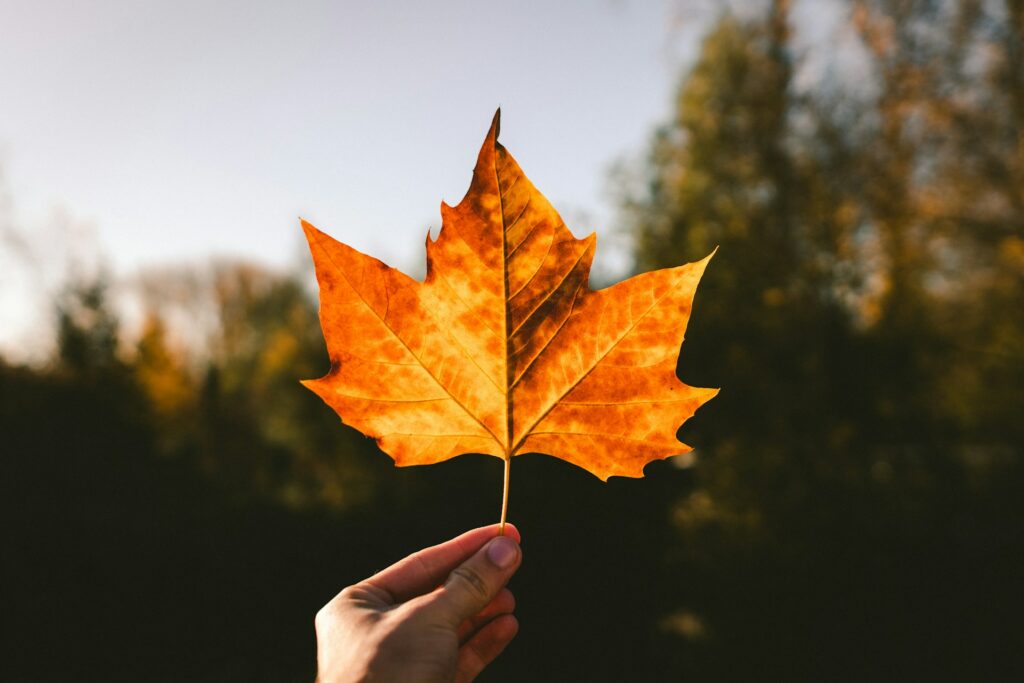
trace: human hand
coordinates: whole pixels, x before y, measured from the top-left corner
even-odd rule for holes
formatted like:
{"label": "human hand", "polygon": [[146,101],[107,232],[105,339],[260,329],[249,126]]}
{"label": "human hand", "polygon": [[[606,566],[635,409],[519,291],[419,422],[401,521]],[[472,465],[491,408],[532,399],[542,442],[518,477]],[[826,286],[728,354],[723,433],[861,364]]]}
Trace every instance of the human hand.
{"label": "human hand", "polygon": [[497,536],[498,524],[475,529],[442,544],[421,550],[359,583],[345,588],[317,613],[315,621],[317,638],[318,683],[338,683],[352,681],[397,681],[413,683],[469,683],[499,655],[517,633],[518,623],[512,613],[516,601],[505,585],[521,564],[520,536],[517,528],[507,524],[505,536]]}

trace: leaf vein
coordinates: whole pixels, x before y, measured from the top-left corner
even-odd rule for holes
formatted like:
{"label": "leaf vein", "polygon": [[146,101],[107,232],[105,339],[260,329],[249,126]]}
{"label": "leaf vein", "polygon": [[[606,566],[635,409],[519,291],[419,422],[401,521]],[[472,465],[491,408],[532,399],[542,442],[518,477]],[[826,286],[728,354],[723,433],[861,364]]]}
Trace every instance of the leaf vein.
{"label": "leaf vein", "polygon": [[[551,297],[576,269],[589,249],[584,248],[570,268],[568,268],[558,282],[552,287],[547,292],[509,335],[510,340],[533,316]],[[540,268],[538,268],[531,280],[535,277]]]}
{"label": "leaf vein", "polygon": [[583,374],[564,391],[558,397],[523,433],[523,437],[513,448],[511,452],[515,452],[522,443],[529,435],[534,427],[538,424],[560,403],[562,399],[585,379],[593,370],[599,364],[617,347],[619,343],[632,332],[642,319],[685,282],[688,278],[681,278],[673,287],[669,287],[664,294],[656,299],[608,348]]}
{"label": "leaf vein", "polygon": [[[448,390],[448,389],[423,362],[400,335],[376,312],[352,283],[344,269],[340,267],[328,250],[324,249],[324,253],[358,297],[363,301],[366,306],[384,325],[392,334],[410,353],[446,393],[475,421],[488,433],[492,436],[500,446],[501,441],[494,432]],[[322,240],[319,235],[314,235],[318,243]]]}
{"label": "leaf vein", "polygon": [[569,320],[575,307],[578,295],[583,286],[582,281],[575,291],[572,300],[569,311],[563,320],[537,353],[521,371],[509,387],[510,393],[536,361],[543,353]]}

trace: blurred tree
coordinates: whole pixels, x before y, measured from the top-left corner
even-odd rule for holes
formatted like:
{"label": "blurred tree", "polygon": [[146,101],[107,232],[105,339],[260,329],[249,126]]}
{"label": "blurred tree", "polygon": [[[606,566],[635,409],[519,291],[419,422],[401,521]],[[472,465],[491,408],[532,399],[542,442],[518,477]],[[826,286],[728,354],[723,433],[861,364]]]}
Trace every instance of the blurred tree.
{"label": "blurred tree", "polygon": [[150,398],[154,411],[161,416],[171,416],[178,412],[189,402],[189,398],[195,391],[179,352],[172,349],[168,344],[166,327],[162,320],[150,314],[145,321],[141,335],[136,345],[136,356],[133,364],[141,384]]}
{"label": "blurred tree", "polygon": [[[170,447],[241,498],[257,496],[294,507],[317,506],[339,509],[367,500],[374,493],[373,483],[356,453],[374,450],[370,442],[343,428],[318,399],[299,384],[299,380],[324,374],[325,354],[315,303],[296,277],[245,263],[219,262],[203,271],[187,269],[150,272],[140,285],[148,318],[137,345],[134,365],[138,379],[147,392],[162,434],[169,436]],[[172,331],[179,338],[192,338],[192,345],[172,349],[167,338]]]}
{"label": "blurred tree", "polygon": [[58,361],[62,367],[72,372],[89,373],[103,372],[121,365],[118,355],[119,320],[111,309],[108,300],[108,284],[102,275],[93,281],[69,284],[60,296],[57,307],[57,327]]}
{"label": "blurred tree", "polygon": [[863,148],[861,169],[845,169],[868,190],[863,198],[874,227],[883,237],[885,290],[876,337],[893,347],[914,336],[914,358],[905,358],[900,367],[917,369],[905,384],[920,389],[914,400],[944,444],[957,443],[976,455],[978,445],[991,452],[1024,445],[1020,422],[1006,413],[1024,371],[1024,272],[1019,255],[1024,245],[1024,112],[1021,93],[1024,88],[1024,4],[1019,1],[896,2],[887,0],[853,2],[852,23],[868,49],[880,91],[873,108],[876,135],[851,142]]}
{"label": "blurred tree", "polygon": [[[990,209],[1014,206],[1021,187],[1010,171],[1018,163],[1020,126],[1009,121],[1016,89],[1004,66],[1019,56],[1019,3],[851,1],[848,25],[860,37],[876,90],[855,96],[853,84],[829,83],[818,92],[797,91],[788,2],[775,0],[759,18],[742,21],[727,14],[707,36],[700,57],[681,84],[674,119],[654,135],[639,188],[624,200],[622,217],[636,239],[638,268],[663,267],[694,259],[720,245],[701,286],[681,360],[680,377],[693,384],[724,387],[683,436],[699,448],[693,489],[675,508],[682,543],[672,550],[682,580],[671,598],[683,610],[665,624],[691,640],[679,655],[680,670],[699,677],[738,651],[746,658],[722,678],[777,677],[786,680],[979,674],[1024,636],[1019,628],[1004,628],[1001,618],[1024,603],[992,587],[1007,584],[1008,546],[1024,529],[1024,506],[1007,496],[1007,481],[1021,481],[1022,439],[1010,383],[1022,377],[1020,213]],[[957,218],[985,213],[985,230]],[[1000,161],[961,163],[994,152]],[[919,654],[936,648],[950,655],[928,659]],[[943,590],[945,580],[957,580],[958,592]]]}
{"label": "blurred tree", "polygon": [[172,454],[187,448],[186,442],[190,429],[197,419],[198,387],[182,350],[173,348],[168,338],[167,325],[153,311],[147,315],[135,349],[132,365],[137,382],[148,400],[154,429],[158,436],[160,451],[164,454]]}

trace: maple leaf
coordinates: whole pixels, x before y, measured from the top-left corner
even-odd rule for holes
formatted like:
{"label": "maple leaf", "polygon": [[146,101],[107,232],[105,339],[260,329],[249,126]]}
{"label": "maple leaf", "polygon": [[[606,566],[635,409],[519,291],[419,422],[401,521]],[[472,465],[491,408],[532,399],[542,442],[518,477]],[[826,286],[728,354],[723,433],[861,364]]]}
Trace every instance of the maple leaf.
{"label": "maple leaf", "polygon": [[711,255],[698,262],[639,275],[600,291],[587,286],[597,237],[575,238],[543,195],[529,181],[511,155],[498,142],[500,109],[480,150],[468,193],[455,208],[441,203],[442,228],[436,241],[426,235],[427,275],[422,283],[332,238],[303,220],[320,287],[320,318],[332,365],[326,377],[303,382],[352,426],[373,439],[400,466],[436,463],[466,453],[490,454],[505,460],[504,522],[511,457],[531,452],[546,453],[584,468],[604,480],[613,475],[641,477],[646,463],[693,450],[675,438],[676,430],[718,390],[689,387],[676,377],[676,365],[697,284]]}

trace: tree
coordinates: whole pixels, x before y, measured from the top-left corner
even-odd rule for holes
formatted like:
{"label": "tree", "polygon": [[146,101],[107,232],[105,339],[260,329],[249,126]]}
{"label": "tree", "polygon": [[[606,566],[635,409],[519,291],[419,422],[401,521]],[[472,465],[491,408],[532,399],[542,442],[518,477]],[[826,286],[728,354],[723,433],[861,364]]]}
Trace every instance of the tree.
{"label": "tree", "polygon": [[[673,549],[682,582],[671,598],[682,610],[672,622],[690,641],[679,663],[693,677],[742,651],[749,665],[733,663],[737,677],[809,678],[950,675],[975,676],[993,661],[1005,661],[1018,634],[994,618],[977,618],[979,604],[992,614],[1011,609],[996,596],[1009,594],[1007,544],[1024,530],[1024,509],[1007,491],[1008,482],[1022,482],[1024,451],[1012,390],[1023,360],[1019,215],[1010,210],[1022,185],[1013,185],[1020,129],[1011,123],[1017,82],[1004,71],[1020,52],[1017,5],[882,1],[852,4],[846,25],[859,37],[874,87],[866,95],[842,80],[808,92],[795,89],[793,76],[803,64],[793,55],[788,3],[774,1],[760,18],[742,22],[727,14],[707,36],[697,63],[682,81],[673,119],[653,137],[640,189],[624,202],[624,221],[636,239],[637,264],[644,269],[686,262],[719,244],[698,294],[679,371],[684,380],[723,390],[699,415],[684,439],[698,447],[692,487],[675,508],[680,544]],[[1000,57],[978,61],[976,48],[995,42]],[[941,586],[955,576],[959,591],[952,595]],[[938,649],[948,655],[926,659],[915,653]],[[965,537],[965,524],[981,534]]]}
{"label": "tree", "polygon": [[72,372],[85,373],[96,373],[110,370],[121,365],[118,355],[119,320],[110,307],[108,301],[108,283],[101,277],[93,281],[68,285],[59,300],[57,307],[58,360],[61,366]]}

